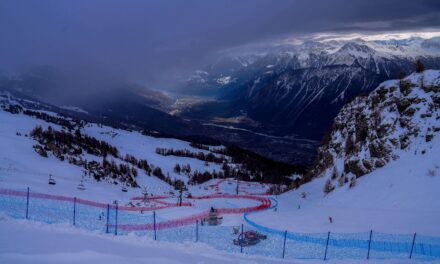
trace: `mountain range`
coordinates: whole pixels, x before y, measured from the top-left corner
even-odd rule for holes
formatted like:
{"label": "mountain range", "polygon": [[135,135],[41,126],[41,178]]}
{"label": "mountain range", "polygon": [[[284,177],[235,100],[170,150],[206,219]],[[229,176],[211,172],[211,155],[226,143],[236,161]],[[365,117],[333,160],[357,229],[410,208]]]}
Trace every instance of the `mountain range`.
{"label": "mountain range", "polygon": [[[300,44],[288,44],[264,46],[228,51],[215,61],[182,81],[177,92],[166,93],[139,85],[109,78],[96,78],[91,74],[69,74],[50,67],[39,67],[13,77],[0,77],[0,89],[8,91],[19,97],[44,102],[94,122],[137,128],[153,133],[190,140],[237,145],[278,161],[309,166],[314,161],[319,143],[343,106],[357,96],[367,94],[384,81],[413,71],[414,62],[419,58],[429,69],[440,69],[440,38],[411,38],[402,40],[384,40],[368,41],[361,39],[342,40],[306,41]],[[85,85],[91,89],[77,89]]]}
{"label": "mountain range", "polygon": [[205,69],[196,71],[186,82],[184,92],[193,94],[214,96],[217,100],[197,104],[179,113],[186,118],[237,126],[284,137],[297,137],[320,140],[343,105],[358,95],[367,94],[384,81],[413,71],[414,62],[420,58],[427,68],[436,69],[440,68],[440,37],[430,39],[412,38],[403,40],[369,41],[360,39],[346,40],[311,41],[293,45],[281,45],[227,54],[218,61]]}

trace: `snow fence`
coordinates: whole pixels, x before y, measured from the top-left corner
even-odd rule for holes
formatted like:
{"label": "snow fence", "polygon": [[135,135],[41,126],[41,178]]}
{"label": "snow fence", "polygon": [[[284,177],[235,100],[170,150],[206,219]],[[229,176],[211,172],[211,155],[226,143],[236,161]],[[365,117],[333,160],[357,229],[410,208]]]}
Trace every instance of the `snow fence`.
{"label": "snow fence", "polygon": [[156,240],[175,242],[200,242],[208,244],[215,248],[231,252],[260,255],[279,258],[300,259],[381,259],[412,258],[426,260],[440,259],[440,237],[434,237],[415,234],[388,234],[371,231],[362,233],[318,233],[312,234],[288,232],[263,226],[249,219],[248,215],[256,211],[274,208],[276,204],[276,199],[269,202],[267,198],[245,195],[238,196],[226,195],[215,195],[198,197],[194,199],[229,198],[253,199],[261,202],[259,206],[244,208],[220,208],[219,212],[223,214],[234,213],[244,213],[244,225],[240,228],[245,232],[249,230],[257,230],[268,237],[254,246],[242,247],[234,245],[233,240],[239,236],[230,226],[212,226],[202,225],[200,220],[206,216],[208,212],[201,213],[172,220],[163,218],[155,211],[176,205],[168,203],[147,207],[136,207],[112,205],[76,198],[32,192],[28,189],[18,190],[0,189],[0,210],[11,217],[19,219],[26,219],[48,223],[69,223],[81,228],[117,235],[124,235],[130,233],[149,237]]}

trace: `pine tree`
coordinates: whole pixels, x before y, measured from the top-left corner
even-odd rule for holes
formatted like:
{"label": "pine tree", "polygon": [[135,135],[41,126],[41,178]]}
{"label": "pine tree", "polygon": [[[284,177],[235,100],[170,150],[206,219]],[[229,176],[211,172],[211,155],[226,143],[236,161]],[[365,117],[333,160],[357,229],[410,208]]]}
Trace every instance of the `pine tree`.
{"label": "pine tree", "polygon": [[349,187],[352,188],[355,186],[356,186],[356,177],[353,176],[350,181]]}
{"label": "pine tree", "polygon": [[415,67],[415,71],[418,73],[420,73],[424,71],[425,70],[425,66],[424,65],[420,59],[417,59],[414,66]]}
{"label": "pine tree", "polygon": [[174,168],[174,172],[178,174],[182,173],[181,172],[181,168],[179,164],[176,164]]}
{"label": "pine tree", "polygon": [[416,63],[415,61],[415,71],[418,73],[420,73],[420,86],[423,90],[424,86],[424,75],[423,73],[425,69],[425,67],[421,60],[420,59],[417,59]]}
{"label": "pine tree", "polygon": [[404,70],[400,70],[398,74],[398,79],[401,80],[405,78],[407,74],[406,73]]}
{"label": "pine tree", "polygon": [[325,184],[324,187],[324,192],[327,194],[334,190],[335,187],[333,185],[330,179],[328,179]]}
{"label": "pine tree", "polygon": [[332,181],[333,180],[337,179],[338,175],[338,171],[337,173],[336,167],[333,167],[332,175],[331,176]]}
{"label": "pine tree", "polygon": [[341,188],[345,183],[346,177],[342,175],[341,175],[338,180],[338,183]]}

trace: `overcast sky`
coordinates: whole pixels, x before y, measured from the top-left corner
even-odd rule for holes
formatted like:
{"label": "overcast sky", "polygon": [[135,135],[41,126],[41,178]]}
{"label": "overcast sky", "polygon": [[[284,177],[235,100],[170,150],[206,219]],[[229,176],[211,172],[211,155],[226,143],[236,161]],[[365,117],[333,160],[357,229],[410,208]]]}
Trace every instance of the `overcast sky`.
{"label": "overcast sky", "polygon": [[138,0],[104,0],[100,1],[90,0],[44,0],[40,1],[0,0],[0,71],[18,69],[32,65],[44,64],[67,68],[85,67],[131,79],[142,80],[158,88],[163,81],[182,72],[186,72],[202,65],[210,58],[222,50],[251,43],[265,42],[319,33],[365,33],[369,34],[399,31],[440,31],[440,0],[220,0]]}

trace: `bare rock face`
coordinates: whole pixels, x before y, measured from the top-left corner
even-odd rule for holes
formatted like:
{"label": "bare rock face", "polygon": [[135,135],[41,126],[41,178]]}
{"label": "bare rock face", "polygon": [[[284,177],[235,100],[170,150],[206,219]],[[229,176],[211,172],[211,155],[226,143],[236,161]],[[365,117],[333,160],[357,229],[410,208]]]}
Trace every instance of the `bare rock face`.
{"label": "bare rock face", "polygon": [[305,177],[306,181],[316,177],[329,177],[324,191],[329,192],[338,186],[342,187],[347,184],[354,188],[356,179],[384,166],[392,160],[398,159],[401,151],[417,151],[416,141],[428,144],[440,133],[440,71],[429,70],[422,73],[415,73],[401,80],[391,80],[383,83],[366,97],[358,97],[343,107],[335,119],[330,133],[318,151],[318,157],[316,163]]}

